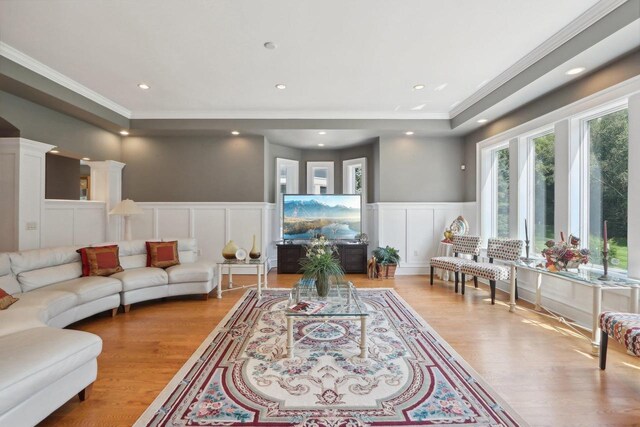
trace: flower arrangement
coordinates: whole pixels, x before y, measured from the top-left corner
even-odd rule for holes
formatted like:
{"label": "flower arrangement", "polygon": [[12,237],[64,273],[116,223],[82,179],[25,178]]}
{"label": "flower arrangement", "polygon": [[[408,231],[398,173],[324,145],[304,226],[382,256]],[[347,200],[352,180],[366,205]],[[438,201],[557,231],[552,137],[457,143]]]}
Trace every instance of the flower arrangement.
{"label": "flower arrangement", "polygon": [[546,248],[541,252],[546,258],[546,268],[550,271],[561,271],[570,268],[578,268],[580,264],[588,264],[590,253],[589,249],[583,249],[579,248],[580,239],[570,234],[568,243],[562,239],[559,243],[549,239],[545,244]]}
{"label": "flower arrangement", "polygon": [[344,272],[338,260],[334,255],[337,251],[337,247],[330,242],[323,236],[313,239],[306,246],[306,257],[301,260],[301,270],[304,278],[316,280],[316,288],[319,296],[323,297],[327,296],[329,291],[330,279],[338,281],[342,280],[344,276]]}

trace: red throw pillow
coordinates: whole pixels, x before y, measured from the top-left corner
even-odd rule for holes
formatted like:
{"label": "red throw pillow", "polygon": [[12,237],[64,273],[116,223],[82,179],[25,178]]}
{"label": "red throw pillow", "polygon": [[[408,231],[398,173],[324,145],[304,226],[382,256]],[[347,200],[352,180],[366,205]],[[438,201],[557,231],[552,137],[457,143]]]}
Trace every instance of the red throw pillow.
{"label": "red throw pillow", "polygon": [[1,288],[0,289],[0,310],[4,310],[6,309],[14,303],[18,301],[18,298],[15,298],[6,292]]}
{"label": "red throw pillow", "polygon": [[179,258],[177,241],[173,241],[169,242],[146,242],[147,254],[147,266],[150,267],[166,268],[171,266],[180,264]]}
{"label": "red throw pillow", "polygon": [[81,254],[83,276],[108,276],[115,273],[123,271],[119,259],[119,249],[117,245],[108,245],[110,246],[92,247],[88,247],[77,250],[77,252]]}

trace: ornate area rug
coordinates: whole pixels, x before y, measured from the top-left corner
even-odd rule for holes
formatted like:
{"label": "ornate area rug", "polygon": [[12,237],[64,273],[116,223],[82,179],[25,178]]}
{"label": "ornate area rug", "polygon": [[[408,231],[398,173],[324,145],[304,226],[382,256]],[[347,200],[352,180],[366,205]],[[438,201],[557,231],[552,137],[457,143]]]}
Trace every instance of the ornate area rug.
{"label": "ornate area rug", "polygon": [[[368,307],[368,359],[359,359],[360,322],[347,319],[332,320],[327,326],[318,319],[300,320],[293,325],[296,340],[295,359],[286,359],[286,322],[283,312],[287,304],[288,290],[269,289],[263,292],[261,300],[257,300],[255,289],[248,292],[206,340],[137,422],[135,426],[193,426],[226,425],[334,427],[455,425],[474,426],[520,426],[526,424],[394,291],[386,289],[360,290],[362,300]],[[305,338],[306,334],[315,328],[314,332]]]}

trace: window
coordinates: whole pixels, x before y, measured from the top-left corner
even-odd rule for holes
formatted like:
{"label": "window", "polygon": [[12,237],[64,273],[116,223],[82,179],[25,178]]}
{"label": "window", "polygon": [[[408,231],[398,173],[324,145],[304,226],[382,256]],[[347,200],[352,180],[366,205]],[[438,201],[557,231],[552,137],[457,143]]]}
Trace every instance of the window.
{"label": "window", "polygon": [[495,229],[497,237],[509,237],[510,233],[510,220],[509,205],[510,197],[509,193],[510,189],[510,183],[509,152],[509,148],[507,147],[495,151],[496,185],[496,223]]}
{"label": "window", "polygon": [[608,222],[609,255],[611,267],[627,270],[627,239],[628,221],[627,217],[628,197],[628,109],[607,112],[596,117],[590,117],[583,120],[583,149],[584,169],[587,175],[584,180],[587,186],[583,191],[587,199],[583,203],[588,217],[583,218],[583,228],[588,236],[588,246],[592,253],[592,262],[597,265],[602,265],[603,233],[603,220]]}
{"label": "window", "polygon": [[363,199],[366,195],[366,158],[357,158],[359,159],[354,159],[343,161],[343,194],[359,194],[363,195]]}
{"label": "window", "polygon": [[307,194],[334,194],[334,189],[333,177],[334,173],[333,162],[307,162]]}
{"label": "window", "polygon": [[[295,194],[299,193],[298,176],[299,178],[299,161],[281,158],[276,158],[276,173],[275,180],[276,199],[275,197],[276,204],[277,218],[280,218],[282,214],[282,194]],[[282,235],[281,223],[280,224],[279,233]]]}
{"label": "window", "polygon": [[546,241],[554,239],[554,219],[555,211],[554,207],[555,193],[555,133],[544,133],[530,138],[532,149],[528,152],[533,152],[534,156],[533,163],[534,167],[533,172],[534,177],[533,182],[532,202],[533,212],[533,237],[532,246],[535,252],[539,253],[544,249]]}

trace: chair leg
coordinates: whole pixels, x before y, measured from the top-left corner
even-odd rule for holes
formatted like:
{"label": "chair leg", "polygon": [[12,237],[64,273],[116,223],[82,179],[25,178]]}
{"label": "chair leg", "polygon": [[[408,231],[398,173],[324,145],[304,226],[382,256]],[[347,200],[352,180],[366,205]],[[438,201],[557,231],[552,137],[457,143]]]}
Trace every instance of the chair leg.
{"label": "chair leg", "polygon": [[465,274],[463,273],[461,273],[461,294],[464,295],[465,293]]}
{"label": "chair leg", "polygon": [[476,276],[474,276],[474,287],[477,288],[478,288],[478,277]]}
{"label": "chair leg", "polygon": [[601,370],[605,370],[606,368],[607,346],[608,344],[608,334],[603,330],[601,330],[600,351],[599,350],[600,368]]}
{"label": "chair leg", "polygon": [[516,277],[515,282],[515,299],[517,300],[519,299],[518,292],[518,281]]}
{"label": "chair leg", "polygon": [[455,286],[455,293],[458,293],[459,279],[459,272],[455,272],[454,274]]}
{"label": "chair leg", "polygon": [[490,280],[491,296],[491,304],[494,305],[495,303],[496,285],[496,281],[494,280]]}
{"label": "chair leg", "polygon": [[434,267],[432,265],[430,268],[430,285],[433,286],[434,271]]}

